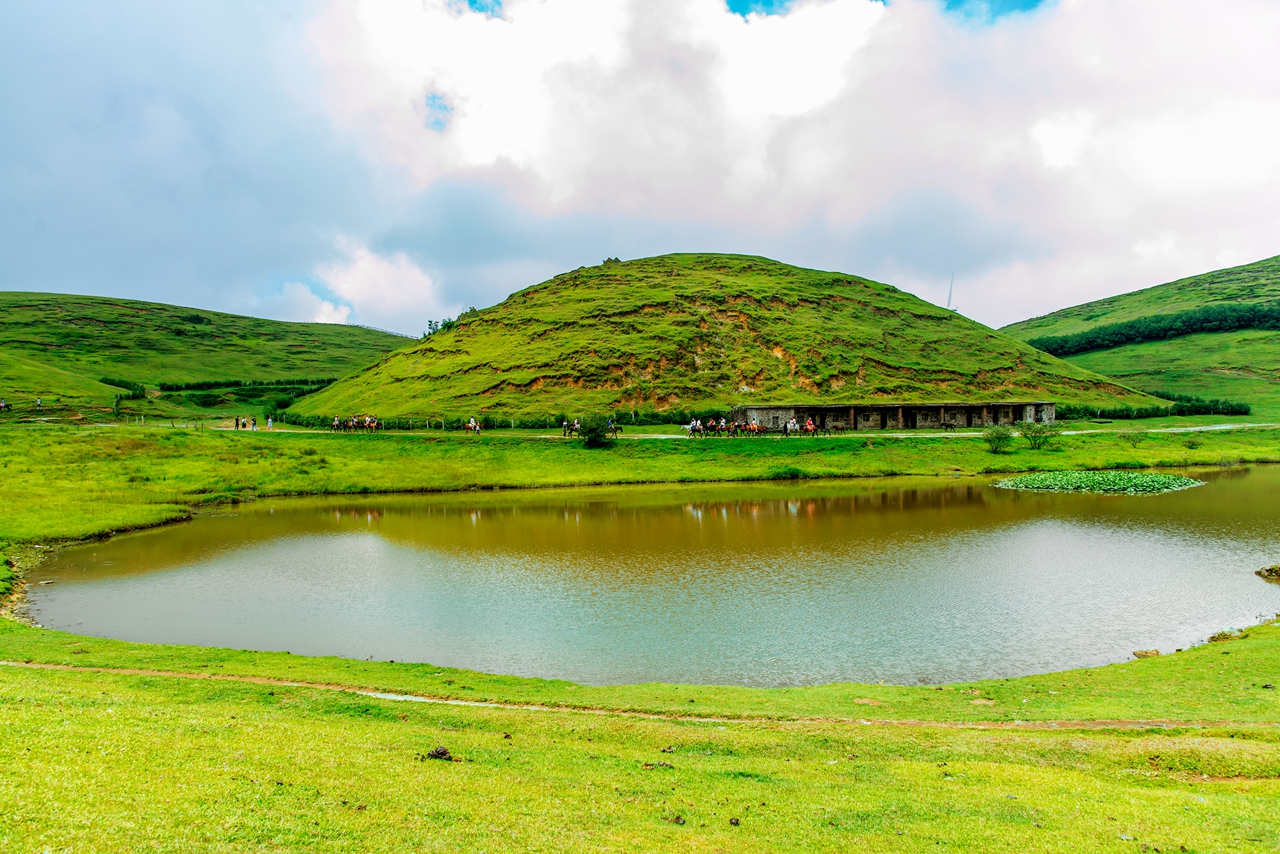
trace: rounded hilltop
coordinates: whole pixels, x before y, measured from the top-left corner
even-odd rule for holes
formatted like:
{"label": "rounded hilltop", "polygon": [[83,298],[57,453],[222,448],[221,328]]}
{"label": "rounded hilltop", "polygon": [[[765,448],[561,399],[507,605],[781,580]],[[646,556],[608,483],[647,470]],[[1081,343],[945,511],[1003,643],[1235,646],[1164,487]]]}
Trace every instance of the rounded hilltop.
{"label": "rounded hilltop", "polygon": [[498,305],[462,314],[453,328],[437,332],[298,404],[299,415],[370,411],[393,417],[487,412],[515,416],[592,410],[633,411],[711,408],[762,402],[913,402],[1041,399],[1107,405],[1150,403],[1148,397],[891,286],[847,274],[805,269],[750,255],[676,254],[576,269],[515,293]]}

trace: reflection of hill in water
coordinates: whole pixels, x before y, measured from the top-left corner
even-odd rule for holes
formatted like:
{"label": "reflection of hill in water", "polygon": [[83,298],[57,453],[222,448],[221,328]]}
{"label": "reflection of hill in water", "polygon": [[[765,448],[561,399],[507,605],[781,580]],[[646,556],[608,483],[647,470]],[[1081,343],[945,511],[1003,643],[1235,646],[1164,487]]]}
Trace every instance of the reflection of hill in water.
{"label": "reflection of hill in water", "polygon": [[264,501],[174,527],[69,550],[31,591],[31,615],[50,627],[144,642],[184,643],[414,661],[601,684],[650,680],[783,686],[840,680],[914,682],[1014,675],[1123,660],[1135,649],[1172,649],[1280,609],[1280,590],[1252,575],[1279,550],[1280,467],[1259,468],[1198,489],[1143,498],[1030,494],[985,487],[980,479],[814,482]]}
{"label": "reflection of hill in water", "polygon": [[1212,537],[1229,530],[1267,529],[1274,524],[1280,490],[1280,466],[1197,471],[1195,476],[1232,487],[1141,498],[1040,494],[991,489],[982,478],[943,482],[933,478],[642,487],[347,498],[271,499],[199,514],[193,521],[71,549],[32,579],[61,581],[137,575],[210,560],[218,556],[290,537],[333,536],[371,533],[408,548],[452,553],[503,554],[546,561],[572,573],[574,567],[607,567],[622,561],[684,565],[693,561],[731,566],[735,561],[796,553],[868,551],[908,542],[931,542],[1047,516],[1084,523],[1177,529]]}

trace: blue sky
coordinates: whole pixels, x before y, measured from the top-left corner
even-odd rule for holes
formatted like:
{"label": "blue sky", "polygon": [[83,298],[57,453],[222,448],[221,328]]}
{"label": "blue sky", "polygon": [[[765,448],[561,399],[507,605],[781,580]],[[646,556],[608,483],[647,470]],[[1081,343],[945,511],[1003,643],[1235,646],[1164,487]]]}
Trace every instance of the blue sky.
{"label": "blue sky", "polygon": [[[1188,17],[1197,6],[1177,0],[1153,39],[1166,49],[1144,51],[1123,34],[1148,19],[1145,0],[1059,6],[1016,0],[989,3],[846,0],[796,4],[602,1],[588,18],[555,18],[563,0],[487,6],[487,27],[472,26],[454,3],[423,4],[14,2],[0,10],[0,288],[117,295],[298,319],[343,319],[417,333],[426,319],[489,303],[555,272],[604,259],[697,250],[746,252],[881,278],[940,302],[953,271],[962,311],[993,324],[1220,265],[1275,253],[1277,166],[1264,145],[1278,103],[1276,59],[1265,51],[1275,14],[1249,0],[1227,0],[1209,29]],[[1239,115],[1247,126],[1241,140],[1204,139],[1178,130]],[[769,12],[777,26],[761,27],[729,12]]]}

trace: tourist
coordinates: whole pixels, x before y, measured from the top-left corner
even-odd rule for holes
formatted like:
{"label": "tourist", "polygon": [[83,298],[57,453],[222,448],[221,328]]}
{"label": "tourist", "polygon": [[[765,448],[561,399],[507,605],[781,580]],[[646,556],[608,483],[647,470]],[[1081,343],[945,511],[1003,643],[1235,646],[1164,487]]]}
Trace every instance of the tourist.
{"label": "tourist", "polygon": [[253,417],[251,420],[252,424],[251,431],[257,431],[258,427],[257,418]]}
{"label": "tourist", "polygon": [[269,415],[267,419],[267,430],[271,432],[273,425],[273,418]]}
{"label": "tourist", "polygon": [[37,410],[42,408],[42,399],[39,397],[37,397],[36,402],[36,406]]}

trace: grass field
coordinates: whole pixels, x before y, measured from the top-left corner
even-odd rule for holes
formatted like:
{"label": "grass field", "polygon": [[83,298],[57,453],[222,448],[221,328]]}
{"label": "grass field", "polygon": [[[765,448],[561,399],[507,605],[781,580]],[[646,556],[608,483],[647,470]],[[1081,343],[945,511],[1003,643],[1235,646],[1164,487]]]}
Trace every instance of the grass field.
{"label": "grass field", "polygon": [[[1064,357],[1068,362],[1116,379],[1120,383],[1149,392],[1160,391],[1250,403],[1256,417],[1269,418],[1280,417],[1280,331],[1254,329],[1229,332],[1191,334],[1167,340],[1131,344]],[[1044,336],[1069,335],[1099,326],[1211,306],[1259,303],[1280,304],[1280,256],[1244,266],[1210,273],[1082,305],[1004,327],[1001,331],[1023,340]]]}
{"label": "grass field", "polygon": [[297,411],[313,416],[373,412],[383,416],[580,415],[590,411],[658,411],[722,407],[749,402],[937,401],[1046,399],[1078,403],[1147,405],[1155,401],[890,286],[844,274],[803,269],[756,257],[727,255],[671,255],[576,270],[515,293],[499,305],[461,316],[456,329],[438,332],[300,403]]}
{"label": "grass field", "polygon": [[[373,362],[389,352],[410,342],[404,337],[354,326],[313,323],[289,323],[132,300],[20,292],[0,292],[0,394],[22,414],[35,417],[34,398],[45,398],[44,416],[102,413],[110,409],[118,389],[98,382],[103,377],[122,378],[156,390],[158,384],[215,380],[261,380],[342,377]],[[200,409],[182,395],[153,396],[147,401],[128,401],[127,411],[158,415]],[[213,407],[214,411],[227,411],[226,405]]]}
{"label": "grass field", "polygon": [[[1256,627],[1231,640],[1121,665],[1012,679],[923,687],[843,684],[771,689],[656,684],[596,687],[410,664],[124,642],[55,632],[0,619],[0,766],[0,851],[261,851],[594,851],[1265,851],[1280,846],[1280,693],[1266,686],[1280,684],[1280,623]],[[262,495],[917,472],[931,477],[962,472],[1280,460],[1280,431],[1265,429],[1148,434],[1138,442],[1116,432],[1063,436],[1053,449],[991,455],[977,437],[919,435],[796,440],[624,440],[603,451],[518,430],[484,436],[397,434],[376,436],[179,430],[162,427],[23,427],[0,433],[0,549],[24,572],[62,540],[181,518],[197,503]],[[343,688],[490,705],[449,705],[372,697]],[[449,748],[454,762],[426,758],[437,745]]]}
{"label": "grass field", "polygon": [[[1280,430],[1248,429],[1194,433],[1142,433],[1135,443],[1118,432],[1063,436],[1049,448],[1033,452],[1020,439],[1007,454],[992,455],[979,437],[858,435],[837,438],[677,439],[621,440],[609,449],[587,450],[580,441],[540,437],[535,431],[512,431],[473,437],[456,432],[394,433],[373,436],[296,432],[193,431],[164,427],[38,428],[5,429],[0,447],[0,493],[7,511],[0,519],[0,542],[87,536],[184,517],[192,505],[273,495],[338,494],[589,485],[593,484],[879,476],[892,474],[953,475],[1008,471],[1231,464],[1252,461],[1280,461]],[[1205,422],[1204,418],[1168,420]]]}
{"label": "grass field", "polygon": [[1071,356],[1066,360],[1108,375],[1132,387],[1246,402],[1252,406],[1254,417],[1267,419],[1280,418],[1280,332],[1265,330],[1244,330],[1239,332],[1191,335],[1167,341],[1149,342]]}
{"label": "grass field", "polygon": [[1164,313],[1174,313],[1208,306],[1280,302],[1280,255],[1253,263],[1202,274],[1063,309],[1043,316],[1007,325],[999,330],[1022,340],[1044,336],[1061,336],[1084,331],[1101,325],[1118,323]]}

